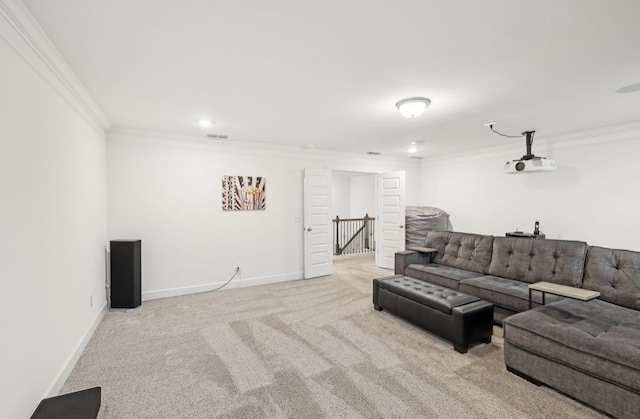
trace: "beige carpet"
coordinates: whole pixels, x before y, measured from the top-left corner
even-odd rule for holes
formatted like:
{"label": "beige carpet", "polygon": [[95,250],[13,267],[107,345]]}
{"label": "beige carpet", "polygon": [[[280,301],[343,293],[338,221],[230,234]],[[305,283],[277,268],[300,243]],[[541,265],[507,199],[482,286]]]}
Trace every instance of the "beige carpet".
{"label": "beige carpet", "polygon": [[450,344],[387,313],[373,310],[371,297],[372,279],[391,272],[375,268],[371,255],[337,257],[335,261],[335,274],[327,277],[150,301],[129,312],[108,312],[63,388],[64,393],[98,385],[104,390],[100,418],[416,418],[590,418],[603,417],[592,410],[545,387],[537,387],[505,370],[500,328],[495,327],[493,344],[473,346],[465,355],[455,352]]}

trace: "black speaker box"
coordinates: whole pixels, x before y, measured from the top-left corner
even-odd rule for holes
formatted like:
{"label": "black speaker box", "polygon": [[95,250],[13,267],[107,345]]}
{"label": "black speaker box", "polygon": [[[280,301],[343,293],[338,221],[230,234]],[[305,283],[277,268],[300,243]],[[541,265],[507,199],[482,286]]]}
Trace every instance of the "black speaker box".
{"label": "black speaker box", "polygon": [[113,240],[110,242],[111,276],[111,308],[134,308],[141,305],[141,240]]}

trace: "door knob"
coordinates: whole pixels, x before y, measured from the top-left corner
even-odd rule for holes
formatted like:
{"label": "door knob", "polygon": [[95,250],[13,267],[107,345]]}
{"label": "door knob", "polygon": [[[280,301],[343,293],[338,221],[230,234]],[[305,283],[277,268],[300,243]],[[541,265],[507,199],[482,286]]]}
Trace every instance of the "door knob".
{"label": "door knob", "polygon": [[312,231],[312,229],[313,228],[309,227],[308,226],[307,231],[311,232],[309,231]]}
{"label": "door knob", "polygon": [[405,226],[401,225],[398,227],[402,229],[402,228]]}

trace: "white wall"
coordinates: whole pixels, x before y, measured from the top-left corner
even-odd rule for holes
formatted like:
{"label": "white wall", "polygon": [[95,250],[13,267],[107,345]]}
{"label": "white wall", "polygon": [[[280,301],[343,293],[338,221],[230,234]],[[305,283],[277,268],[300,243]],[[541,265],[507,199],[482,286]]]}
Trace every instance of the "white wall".
{"label": "white wall", "polygon": [[623,248],[640,251],[640,224],[637,219],[640,212],[640,179],[638,160],[640,153],[640,124],[632,124],[545,139],[536,139],[533,148],[534,154],[555,159],[558,165],[558,171],[541,173],[502,174],[502,167],[505,161],[524,155],[524,141],[517,147],[464,158],[424,161],[421,169],[422,191],[421,201],[423,205],[436,206],[449,212],[454,229],[458,231],[498,235],[517,229],[532,232],[536,220],[540,221],[540,229],[548,238],[586,241],[590,244],[616,248]]}
{"label": "white wall", "polygon": [[[34,62],[27,63],[6,40],[7,24],[0,16],[0,179],[1,202],[0,211],[0,325],[2,370],[0,374],[0,416],[4,418],[25,418],[30,416],[42,398],[55,394],[104,311],[105,302],[106,178],[106,149],[104,135],[87,122],[34,67]],[[93,307],[89,306],[93,295]]]}
{"label": "white wall", "polygon": [[[241,264],[241,277],[231,283],[230,287],[302,278],[303,271],[303,226],[301,220],[303,213],[303,168],[328,168],[338,170],[387,171],[404,169],[404,161],[384,162],[380,159],[334,157],[322,155],[317,151],[304,153],[270,152],[246,148],[221,148],[210,142],[196,142],[188,140],[165,140],[128,133],[111,133],[108,137],[108,186],[110,238],[134,238],[143,240],[143,300],[208,290],[232,277],[235,261]],[[266,210],[229,212],[221,210],[221,182],[224,175],[266,176]],[[418,164],[407,170],[407,195],[417,196]]]}
{"label": "white wall", "polygon": [[341,218],[350,218],[351,210],[351,181],[349,177],[341,177],[337,171],[332,177],[332,208],[329,216],[334,220],[337,215]]}
{"label": "white wall", "polygon": [[366,213],[371,217],[376,217],[376,176],[371,174],[351,177],[350,188],[350,218],[362,218]]}
{"label": "white wall", "polygon": [[362,218],[366,214],[374,218],[376,211],[376,175],[368,173],[360,173],[335,171],[333,174],[332,193],[332,207],[331,216],[333,219],[337,215],[343,218]]}

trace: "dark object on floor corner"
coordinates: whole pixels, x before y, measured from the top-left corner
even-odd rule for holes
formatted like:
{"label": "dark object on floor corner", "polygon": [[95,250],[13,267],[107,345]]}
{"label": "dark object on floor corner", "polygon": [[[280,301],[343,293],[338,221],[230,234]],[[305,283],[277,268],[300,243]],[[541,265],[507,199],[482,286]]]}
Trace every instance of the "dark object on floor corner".
{"label": "dark object on floor corner", "polygon": [[141,240],[112,240],[110,243],[111,265],[111,308],[135,308],[141,305]]}
{"label": "dark object on floor corner", "polygon": [[91,388],[48,398],[42,400],[31,417],[31,419],[96,419],[101,406],[101,386]]}

